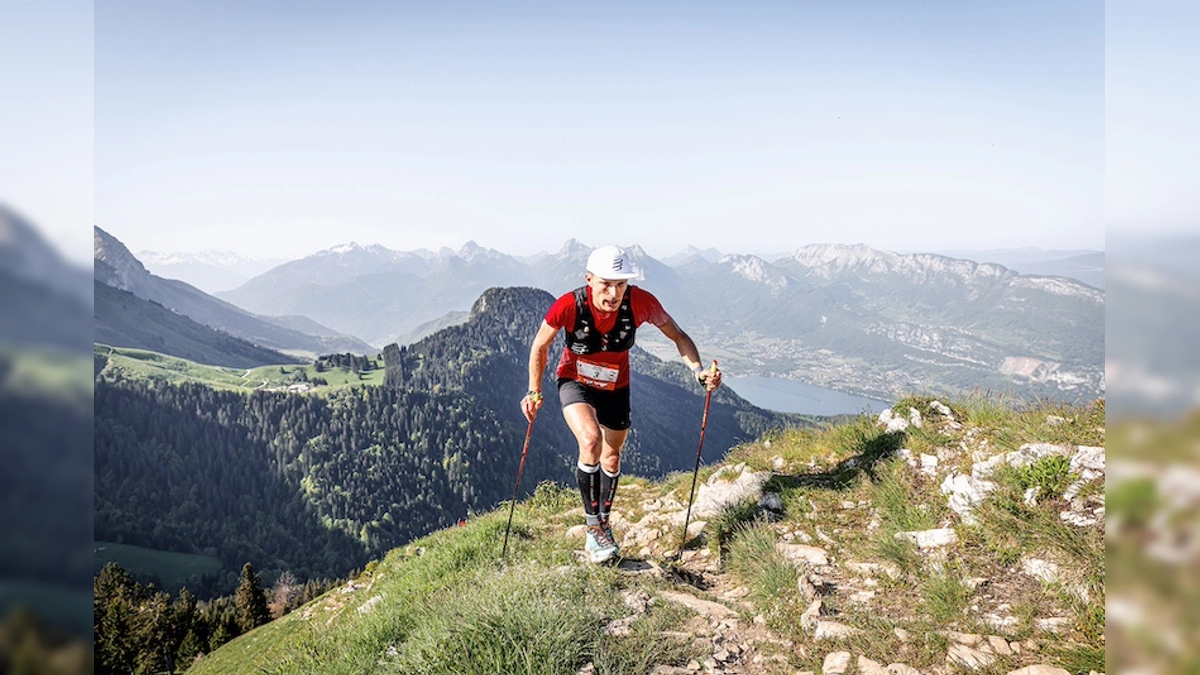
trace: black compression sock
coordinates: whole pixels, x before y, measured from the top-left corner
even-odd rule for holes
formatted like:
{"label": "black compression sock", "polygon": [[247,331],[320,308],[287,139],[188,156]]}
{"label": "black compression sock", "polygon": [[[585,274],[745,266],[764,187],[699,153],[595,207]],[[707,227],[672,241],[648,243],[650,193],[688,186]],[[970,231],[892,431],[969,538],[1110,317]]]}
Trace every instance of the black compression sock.
{"label": "black compression sock", "polygon": [[600,494],[600,464],[590,465],[579,462],[577,466],[577,477],[584,509],[587,525],[595,525],[599,523]]}
{"label": "black compression sock", "polygon": [[618,483],[620,473],[619,468],[616,473],[611,474],[605,470],[601,470],[598,483],[599,490],[601,498],[599,509],[599,516],[601,520],[606,521],[608,520]]}

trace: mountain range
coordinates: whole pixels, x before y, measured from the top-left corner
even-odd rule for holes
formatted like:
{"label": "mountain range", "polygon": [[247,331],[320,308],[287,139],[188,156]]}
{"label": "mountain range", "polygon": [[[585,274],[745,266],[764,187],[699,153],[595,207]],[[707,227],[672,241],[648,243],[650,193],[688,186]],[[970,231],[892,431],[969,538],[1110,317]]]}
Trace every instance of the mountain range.
{"label": "mountain range", "polygon": [[[203,325],[247,342],[249,346],[293,353],[308,357],[320,354],[350,351],[362,354],[373,352],[373,348],[361,340],[303,318],[259,316],[214,297],[184,282],[151,274],[139,260],[117,239],[100,228],[94,227],[94,276],[96,282],[154,303]],[[143,338],[121,332],[121,326],[132,327],[140,321],[135,317],[119,321],[113,318],[114,307],[108,303],[96,309],[97,332],[116,343],[112,346],[146,346]],[[167,335],[163,333],[157,350],[187,357],[176,349],[167,345]],[[107,301],[117,299],[120,295],[101,291],[96,296]],[[153,317],[145,317],[145,321],[157,321],[163,317],[156,313]],[[127,302],[122,308],[128,312],[135,304]]]}
{"label": "mountain range", "polygon": [[[728,373],[782,377],[885,400],[911,392],[955,395],[979,388],[1018,395],[1084,402],[1103,393],[1104,291],[1069,277],[1023,274],[1002,265],[936,254],[883,252],[863,245],[813,244],[773,259],[689,247],[667,262],[656,259],[635,244],[626,248],[644,273],[638,282],[656,295],[708,354],[720,355]],[[489,287],[533,287],[558,295],[580,285],[590,247],[571,238],[558,251],[519,258],[471,242],[458,249],[395,251],[379,245],[346,244],[276,266],[234,289],[211,296],[188,284],[152,275],[120,242],[97,227],[96,279],[260,347],[305,356],[333,352],[376,353],[387,343],[409,344],[463,320],[470,305]],[[655,355],[674,358],[673,345],[651,330],[640,343]],[[1017,249],[1025,265],[1062,264],[1064,259]]]}
{"label": "mountain range", "polygon": [[94,319],[94,342],[107,345],[138,348],[173,355],[200,363],[237,368],[249,368],[266,364],[283,364],[297,361],[296,357],[262,347],[199,323],[154,301],[144,299],[96,280],[94,284],[96,311]]}
{"label": "mountain range", "polygon": [[1072,278],[1101,289],[1105,288],[1105,253],[1101,251],[1087,250],[1045,250],[1032,247],[1009,249],[971,250],[955,250],[938,252],[949,257],[970,259],[975,261],[996,263],[1023,274],[1057,276]]}
{"label": "mountain range", "polygon": [[[753,255],[725,255],[712,261],[715,251],[688,250],[668,263],[653,258],[636,244],[626,248],[644,272],[641,284],[658,296],[670,313],[701,343],[702,351],[719,352],[738,374],[789,377],[832,388],[887,399],[907,392],[960,393],[974,388],[1001,389],[1021,395],[1086,400],[1103,391],[1103,291],[1069,277],[1024,275],[1001,265],[931,254],[899,254],[857,245],[815,244],[770,261]],[[284,264],[218,297],[262,315],[302,315],[376,345],[420,339],[420,326],[441,327],[452,323],[447,314],[464,312],[485,288],[496,286],[532,286],[557,295],[582,284],[589,247],[572,238],[557,251],[521,259],[470,243],[457,250],[398,252],[379,246],[344,245]],[[671,346],[650,334],[645,344],[652,351],[668,356]]]}
{"label": "mountain range", "polygon": [[161,277],[184,281],[208,293],[214,293],[235,288],[278,265],[287,262],[287,258],[268,258],[247,256],[231,251],[207,250],[196,253],[173,252],[165,253],[143,250],[135,255],[151,273]]}

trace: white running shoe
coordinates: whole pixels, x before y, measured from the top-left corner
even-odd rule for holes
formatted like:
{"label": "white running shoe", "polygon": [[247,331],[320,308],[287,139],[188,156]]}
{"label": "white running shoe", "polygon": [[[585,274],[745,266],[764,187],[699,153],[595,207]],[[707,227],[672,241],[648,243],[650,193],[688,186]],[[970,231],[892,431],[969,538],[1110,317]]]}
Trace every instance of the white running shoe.
{"label": "white running shoe", "polygon": [[597,524],[587,528],[585,548],[593,563],[601,563],[612,559],[618,553],[618,548],[606,530]]}

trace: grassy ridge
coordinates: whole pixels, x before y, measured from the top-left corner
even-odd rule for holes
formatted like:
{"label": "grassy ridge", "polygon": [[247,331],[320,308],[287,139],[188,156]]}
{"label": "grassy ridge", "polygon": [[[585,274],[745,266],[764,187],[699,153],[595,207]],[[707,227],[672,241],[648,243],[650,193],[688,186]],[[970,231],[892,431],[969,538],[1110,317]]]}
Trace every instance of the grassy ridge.
{"label": "grassy ridge", "polygon": [[[701,589],[662,574],[637,575],[575,562],[579,540],[566,533],[583,521],[574,490],[545,484],[517,507],[508,565],[499,559],[508,506],[393,551],[350,583],[202,658],[189,673],[576,673],[589,662],[597,673],[648,673],[657,665],[681,667],[710,658],[715,643],[693,638],[697,616],[666,596],[679,591],[726,604],[740,615],[741,639],[761,657],[747,673],[789,673],[820,668],[827,653],[841,649],[884,663],[903,662],[924,672],[945,666],[958,635],[980,634],[1023,647],[977,672],[1004,673],[1027,665],[1050,664],[1078,674],[1104,670],[1104,524],[1076,528],[1058,517],[1067,504],[1061,490],[1073,477],[1055,457],[995,472],[995,486],[969,524],[950,511],[938,485],[947,471],[970,472],[972,463],[1032,443],[1104,446],[1104,402],[1084,407],[1057,405],[1019,406],[981,396],[951,404],[958,427],[931,425],[887,435],[874,418],[865,416],[828,428],[785,431],[734,449],[723,464],[702,468],[701,483],[723,465],[772,472],[765,490],[779,495],[783,508],[770,516],[752,502],[735,506],[706,524],[703,551],[690,546],[685,564],[710,581]],[[623,478],[617,509],[625,517],[617,538],[669,502],[686,503],[691,474],[675,474],[659,482]],[[898,534],[937,527],[953,528],[958,543],[935,552],[921,550]],[[785,558],[779,545],[804,541],[827,550],[831,563],[816,568]],[[853,634],[834,639],[816,639],[810,622],[814,598],[822,602],[820,616],[848,626]],[[1021,569],[1031,556],[1054,562],[1059,572],[1054,579],[1037,579]],[[905,458],[924,454],[942,459],[937,479],[911,465]],[[931,420],[930,398],[907,398],[897,408],[915,407]],[[1084,496],[1103,498],[1103,476],[1084,487]],[[630,597],[650,598],[641,611],[630,610]],[[987,616],[1000,613],[1007,619],[999,626]],[[1027,499],[1031,488],[1042,490],[1037,500]],[[736,588],[729,596],[715,593],[717,588]],[[611,630],[625,620],[629,631]]]}
{"label": "grassy ridge", "polygon": [[442,530],[405,549],[397,549],[352,582],[274,622],[241,637],[201,660],[189,672],[194,674],[239,672],[306,673],[415,672],[450,675],[510,673],[574,673],[584,662],[594,661],[598,673],[615,675],[658,663],[683,664],[699,654],[684,641],[661,639],[660,628],[677,623],[686,613],[671,605],[649,611],[637,620],[629,637],[620,641],[600,631],[610,617],[623,615],[621,592],[633,583],[611,567],[579,566],[561,536],[562,528],[578,519],[568,512],[575,493],[545,484],[520,510],[510,543],[510,566],[498,560],[508,514],[501,509],[474,520],[469,526]]}

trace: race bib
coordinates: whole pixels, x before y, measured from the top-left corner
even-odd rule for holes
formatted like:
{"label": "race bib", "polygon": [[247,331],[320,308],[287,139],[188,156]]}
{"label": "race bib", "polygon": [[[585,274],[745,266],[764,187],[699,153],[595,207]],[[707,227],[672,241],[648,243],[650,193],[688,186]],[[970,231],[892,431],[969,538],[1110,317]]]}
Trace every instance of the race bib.
{"label": "race bib", "polygon": [[615,390],[620,370],[614,367],[589,361],[579,357],[576,364],[576,380],[587,386],[607,391]]}

